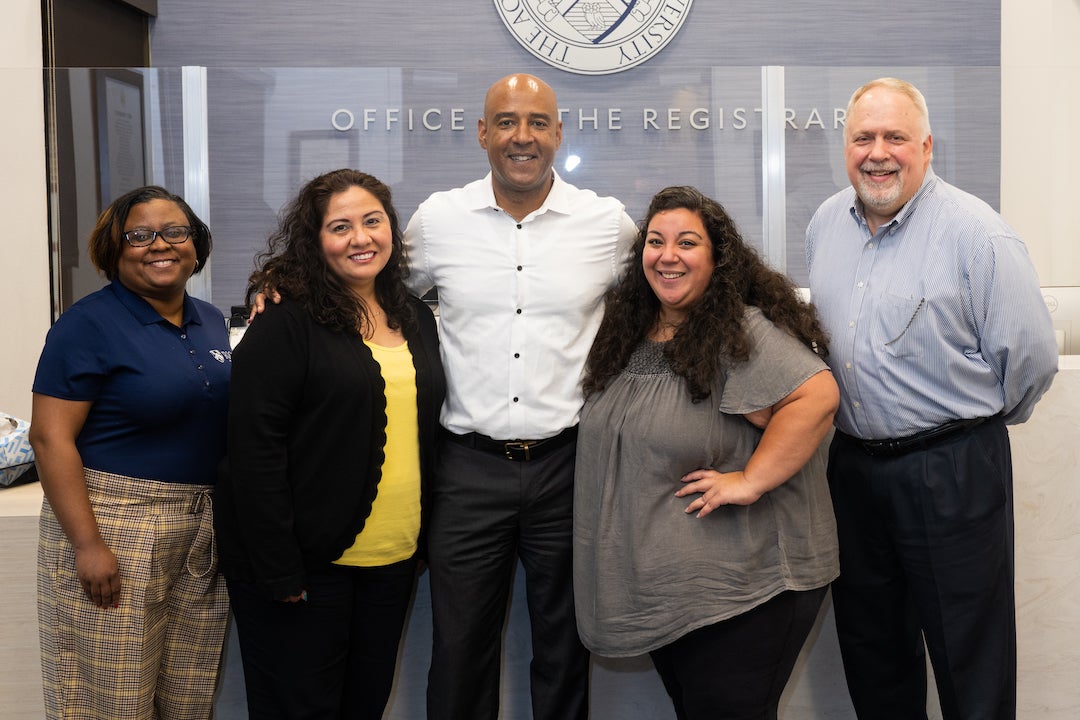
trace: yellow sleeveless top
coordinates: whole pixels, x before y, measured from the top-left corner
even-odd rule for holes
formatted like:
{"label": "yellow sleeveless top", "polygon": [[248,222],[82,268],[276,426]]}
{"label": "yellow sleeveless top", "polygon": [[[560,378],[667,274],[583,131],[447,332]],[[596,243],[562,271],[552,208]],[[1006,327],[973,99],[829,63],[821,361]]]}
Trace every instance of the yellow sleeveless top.
{"label": "yellow sleeveless top", "polygon": [[344,565],[370,567],[387,565],[407,559],[416,553],[420,524],[420,463],[415,370],[407,342],[391,349],[365,341],[380,367],[386,388],[386,433],[385,458],[376,498],[364,527],[354,543],[335,563]]}

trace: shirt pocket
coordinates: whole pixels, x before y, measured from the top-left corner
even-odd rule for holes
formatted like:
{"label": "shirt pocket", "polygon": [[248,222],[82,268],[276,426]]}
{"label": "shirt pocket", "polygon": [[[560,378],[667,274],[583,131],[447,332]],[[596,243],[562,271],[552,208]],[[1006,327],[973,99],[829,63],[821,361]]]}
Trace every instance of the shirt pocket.
{"label": "shirt pocket", "polygon": [[923,356],[924,344],[920,341],[921,329],[926,325],[927,305],[925,297],[904,297],[886,293],[879,300],[873,338],[874,348],[896,358],[917,358]]}

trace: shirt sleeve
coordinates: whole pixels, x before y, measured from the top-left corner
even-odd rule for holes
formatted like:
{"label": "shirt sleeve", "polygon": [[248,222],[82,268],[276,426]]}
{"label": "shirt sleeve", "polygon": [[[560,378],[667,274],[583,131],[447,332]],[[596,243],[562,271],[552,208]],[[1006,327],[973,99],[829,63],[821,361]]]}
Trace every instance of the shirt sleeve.
{"label": "shirt sleeve", "polygon": [[820,209],[814,213],[808,224],[805,232],[804,245],[804,252],[807,271],[809,273],[812,269],[814,260],[816,245],[816,224],[820,211]]}
{"label": "shirt sleeve", "polygon": [[49,331],[38,364],[32,389],[35,393],[72,401],[94,401],[99,397],[110,372],[105,335],[81,309],[73,309],[63,314]]}
{"label": "shirt sleeve", "polygon": [[751,338],[752,347],[748,361],[731,364],[727,369],[720,404],[720,411],[729,414],[746,414],[774,405],[797,389],[807,379],[826,368],[825,363],[807,347],[790,334],[774,325],[756,308],[751,308],[743,321]]}
{"label": "shirt sleeve", "polygon": [[423,221],[424,205],[422,204],[412,216],[404,232],[405,259],[410,273],[406,279],[406,284],[410,291],[418,297],[423,297],[434,285],[434,281],[429,272],[426,254],[426,244],[423,232]]}
{"label": "shirt sleeve", "polygon": [[1035,405],[1051,384],[1058,367],[1058,354],[1051,319],[1042,296],[1037,276],[1022,242],[1016,237],[1001,235],[994,237],[974,259],[969,275],[972,299],[982,356],[998,377],[1003,393],[1003,418],[1007,424],[1022,423],[1030,417]]}

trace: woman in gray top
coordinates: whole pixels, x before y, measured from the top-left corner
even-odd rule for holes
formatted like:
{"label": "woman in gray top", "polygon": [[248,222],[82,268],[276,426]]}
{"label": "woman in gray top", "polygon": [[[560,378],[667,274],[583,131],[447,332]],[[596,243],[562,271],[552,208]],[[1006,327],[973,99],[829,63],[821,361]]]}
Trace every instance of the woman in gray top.
{"label": "woman in gray top", "polygon": [[579,631],[586,646],[598,655],[625,656],[650,653],[680,718],[776,718],[778,701],[831,580],[838,575],[836,534],[821,448],[839,401],[836,385],[824,362],[827,341],[811,306],[800,300],[787,277],[768,268],[744,242],[723,207],[691,187],[672,187],[657,193],[651,203],[626,274],[607,298],[605,316],[587,362],[575,481],[574,584]]}

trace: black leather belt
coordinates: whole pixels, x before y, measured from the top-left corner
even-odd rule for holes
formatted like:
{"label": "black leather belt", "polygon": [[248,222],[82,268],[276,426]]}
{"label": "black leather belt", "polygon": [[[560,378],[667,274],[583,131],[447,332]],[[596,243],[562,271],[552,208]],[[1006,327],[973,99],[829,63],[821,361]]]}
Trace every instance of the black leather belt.
{"label": "black leather belt", "polygon": [[497,440],[476,432],[460,435],[445,430],[446,438],[460,445],[498,455],[512,461],[521,462],[536,460],[576,440],[578,429],[576,425],[565,429],[555,436],[538,440]]}
{"label": "black leather belt", "polygon": [[916,450],[925,450],[949,437],[978,426],[990,419],[983,417],[952,421],[902,438],[866,440],[851,436],[838,430],[837,434],[860,447],[867,454],[874,457],[897,457]]}

